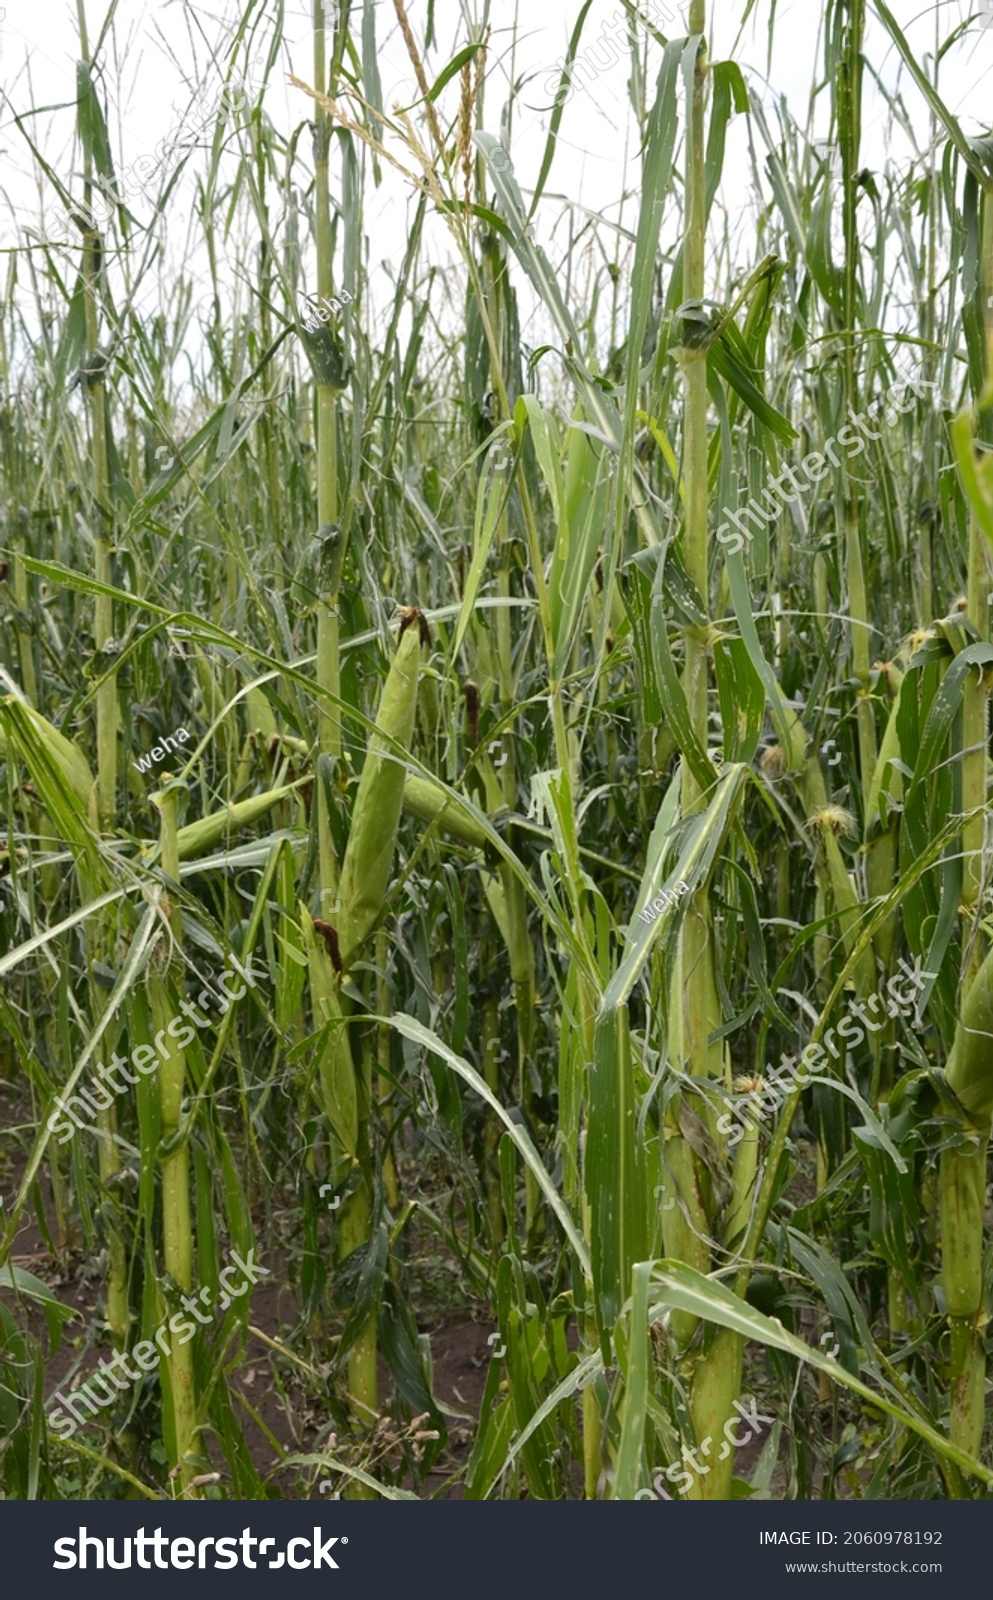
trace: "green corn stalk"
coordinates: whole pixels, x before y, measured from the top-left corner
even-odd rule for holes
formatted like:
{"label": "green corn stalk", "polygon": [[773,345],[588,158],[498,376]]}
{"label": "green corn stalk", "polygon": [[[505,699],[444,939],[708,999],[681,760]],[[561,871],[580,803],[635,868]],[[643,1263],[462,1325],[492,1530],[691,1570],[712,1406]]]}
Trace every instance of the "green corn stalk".
{"label": "green corn stalk", "polygon": [[[381,913],[387,894],[403,800],[406,771],[396,748],[408,749],[414,730],[421,649],[420,614],[412,611],[400,639],[382,694],[354,803],[348,841],[342,862],[336,962],[318,937],[308,913],[300,908],[315,1020],[331,1023],[321,1054],[320,1071],[324,1105],[333,1137],[333,1180],[338,1188],[349,1178],[354,1184],[341,1206],[339,1221],[339,1259],[344,1259],[369,1242],[372,1197],[368,1128],[371,1100],[371,1071],[367,1056],[356,1070],[346,1020],[350,1006],[340,989]],[[367,1422],[377,1414],[376,1317],[371,1313],[348,1357],[348,1396],[355,1421]]]}
{"label": "green corn stalk", "polygon": [[[986,1375],[985,1346],[986,1313],[983,1258],[986,1170],[993,1109],[993,1072],[989,1038],[993,1032],[993,952],[986,955],[980,901],[984,872],[984,838],[988,799],[988,734],[990,693],[987,672],[970,675],[962,693],[962,778],[963,922],[967,924],[958,1021],[945,1073],[962,1109],[953,1139],[942,1152],[939,1173],[939,1203],[942,1239],[942,1272],[950,1334],[950,1438],[974,1455],[979,1455],[984,1425]],[[993,549],[993,481],[985,454],[977,466],[969,419],[963,415],[952,424],[951,433],[961,479],[969,504],[967,617],[981,639],[989,639],[990,562],[988,545]],[[976,430],[988,449],[993,437],[993,186],[984,167],[979,184],[977,298],[983,332],[980,367],[974,395]]]}
{"label": "green corn stalk", "polygon": [[[316,675],[319,685],[335,698],[321,701],[318,713],[318,745],[322,756],[341,756],[341,728],[336,707],[340,692],[339,625],[339,592],[346,545],[339,529],[322,561],[319,590]],[[329,530],[336,529],[338,514],[337,456],[338,390],[328,379],[335,375],[320,364],[317,375],[317,507],[319,527]],[[331,118],[325,103],[316,100],[314,127],[315,198],[315,238],[317,261],[317,292],[319,300],[330,298],[332,291],[332,240],[329,177]],[[338,864],[334,856],[324,783],[317,783],[317,795],[321,890],[332,896],[338,888]],[[322,89],[327,81],[326,68],[324,0],[313,0],[314,50],[314,80]],[[344,29],[334,52],[334,65],[338,65],[344,42]],[[329,330],[322,330],[322,337],[330,339]]]}
{"label": "green corn stalk", "polygon": [[[713,970],[713,943],[706,885],[697,889],[680,930],[670,1012],[674,1020],[669,1052],[696,1078],[719,1077],[723,1071],[723,1045],[710,1045],[710,1035],[719,1029],[722,1017]],[[689,335],[676,354],[683,372],[685,389],[684,436],[685,523],[684,548],[686,571],[702,597],[708,594],[708,406],[706,349],[692,345]],[[703,302],[705,289],[706,185],[705,160],[705,107],[708,76],[705,0],[690,0],[688,32],[697,49],[688,90],[686,145],[686,202],[683,247],[683,302]],[[679,1203],[662,1214],[666,1257],[709,1269],[709,1188],[702,1164],[680,1120],[692,1113],[683,1096],[674,1096],[666,1129],[665,1159]],[[690,1361],[690,1401],[694,1430],[701,1439],[719,1411],[723,1422],[740,1381],[740,1340],[717,1340],[706,1356]],[[705,751],[708,745],[709,654],[706,630],[689,623],[685,630],[684,692],[694,735]],[[694,1493],[703,1498],[727,1499],[731,1488],[731,1459],[694,1480]],[[681,811],[686,818],[702,808],[705,798],[688,762],[683,761]],[[697,1323],[694,1318],[674,1312],[671,1331],[677,1347],[684,1351]]]}
{"label": "green corn stalk", "polygon": [[[926,414],[923,453],[924,470],[921,481],[921,502],[932,506],[932,514],[918,519],[918,545],[915,553],[914,576],[917,597],[916,620],[923,627],[936,614],[934,576],[935,545],[933,507],[936,496],[934,477],[935,439],[940,423],[929,407]],[[937,285],[941,264],[939,253],[938,225],[941,209],[940,176],[936,165],[927,173],[927,238],[924,246],[927,278],[922,307],[922,334],[930,347],[935,347],[937,327]],[[937,148],[938,121],[934,105],[929,105],[929,148]],[[940,52],[937,47],[932,57],[936,85],[939,70]],[[935,36],[938,40],[939,18],[935,13]]]}
{"label": "green corn stalk", "polygon": [[951,1340],[951,1390],[950,1439],[976,1457],[980,1452],[985,1414],[985,1330],[987,1321],[983,1263],[983,1244],[986,1168],[993,1112],[993,951],[973,979],[963,1004],[946,1070],[946,1078],[962,1109],[953,1140],[942,1152],[940,1163],[940,1210],[942,1245],[942,1276]]}
{"label": "green corn stalk", "polygon": [[[168,1031],[163,1032],[168,1049],[159,1070],[160,1126],[160,1174],[163,1228],[163,1256],[165,1271],[187,1296],[193,1284],[193,1237],[190,1210],[189,1145],[181,1130],[186,1073],[185,1054]],[[196,1440],[196,1402],[192,1345],[172,1341],[170,1354],[163,1357],[167,1372],[166,1391],[171,1405],[176,1467],[184,1493],[193,1499],[199,1496],[192,1483],[198,1469],[193,1457]],[[153,798],[161,814],[162,871],[167,880],[179,884],[179,855],[176,821],[179,784],[168,782]],[[152,1037],[167,1029],[176,1014],[168,993],[168,970],[171,963],[168,954],[153,959],[149,980]],[[161,893],[160,908],[177,948],[181,945],[182,925],[180,908],[167,888]]]}
{"label": "green corn stalk", "polygon": [[[982,677],[970,674],[963,691],[962,714],[963,763],[962,774],[962,807],[967,819],[963,828],[964,875],[963,880],[963,904],[974,914],[982,890],[984,851],[985,809],[988,795],[988,726],[989,690]],[[978,293],[984,323],[982,382],[974,403],[979,414],[979,435],[987,447],[993,442],[993,220],[993,181],[982,185]],[[990,557],[974,504],[969,521],[967,615],[982,640],[990,637],[989,609],[991,592]],[[978,938],[972,944],[972,960],[967,979],[977,970],[982,952]]]}
{"label": "green corn stalk", "polygon": [[[800,719],[784,702],[782,691],[778,689],[779,701],[789,738],[786,754],[788,769],[793,772],[808,825],[816,835],[818,848],[815,865],[818,884],[825,906],[832,905],[846,954],[851,954],[857,943],[857,922],[861,907],[834,829],[841,819],[830,805],[822,771],[816,752],[807,753],[807,737]],[[871,951],[863,951],[858,958],[854,976],[857,992],[863,997],[871,993],[875,985],[875,971]]]}
{"label": "green corn stalk", "polygon": [[[498,1121],[490,1114],[485,1125],[483,1140],[483,1178],[490,1224],[491,1244],[495,1257],[499,1256],[504,1240],[504,1217],[498,1163],[498,1148],[501,1134]],[[494,1096],[499,1098],[500,1031],[498,1005],[494,987],[483,1002],[483,1075]],[[480,972],[490,975],[495,965],[496,941],[488,934],[483,940],[480,957]]]}
{"label": "green corn stalk", "polygon": [[[900,759],[900,746],[897,726],[900,687],[904,674],[890,662],[886,669],[886,677],[893,700],[867,799],[866,828],[869,840],[866,850],[866,882],[870,899],[887,895],[892,891],[897,870],[898,823],[895,816],[889,816],[884,827],[880,807],[884,784],[888,795],[899,805],[903,790],[902,772],[893,764]],[[880,927],[874,940],[875,952],[884,971],[890,970],[897,929],[897,920],[894,914]],[[878,827],[880,831],[872,838],[871,830]]]}
{"label": "green corn stalk", "polygon": [[[864,0],[835,0],[834,26],[844,31],[839,50],[836,84],[837,120],[842,162],[844,253],[843,283],[844,329],[853,331],[858,325],[860,302],[860,245],[856,212],[859,193],[857,178],[860,162],[864,16]],[[845,519],[845,550],[853,668],[860,687],[857,702],[858,734],[862,791],[867,796],[873,778],[876,756],[874,714],[869,692],[870,638],[861,529],[861,499],[858,486],[846,472]],[[845,403],[857,412],[856,338],[849,331],[844,343]]]}
{"label": "green corn stalk", "polygon": [[[210,726],[229,701],[236,688],[233,675],[228,671],[224,674],[229,680],[229,688],[225,688],[219,673],[203,651],[197,650],[194,656],[193,665],[199,686],[202,704],[201,713],[205,722]],[[235,757],[237,730],[231,718],[225,716],[218,725],[215,735],[223,749],[226,762],[231,765]],[[234,566],[232,562],[227,569],[230,574],[234,574]],[[234,602],[228,608],[234,610]]]}
{"label": "green corn stalk", "polygon": [[[13,567],[13,590],[16,609],[14,620],[21,677],[21,681],[28,699],[33,705],[38,703],[38,691],[32,649],[29,607],[28,575],[22,563],[17,557],[24,553],[26,544],[23,530],[19,525],[13,539],[14,562]],[[8,446],[9,440],[3,439],[4,444]]]}
{"label": "green corn stalk", "polygon": [[[94,577],[99,587],[95,602],[94,642],[99,660],[113,636],[113,609],[109,591],[114,533],[109,488],[108,443],[107,431],[109,412],[102,356],[99,350],[99,296],[103,241],[94,226],[86,225],[82,239],[82,275],[86,340],[85,380],[91,432],[90,453],[92,472],[91,512],[94,550]],[[111,1198],[120,1170],[116,1133],[116,1112],[113,1104],[98,1113],[99,1171],[107,1205],[108,1249],[107,1317],[117,1348],[125,1347],[128,1327],[127,1278],[124,1242],[112,1220]],[[110,670],[97,689],[97,773],[96,802],[98,825],[102,831],[113,831],[116,814],[118,708],[116,675]],[[76,126],[83,149],[84,216],[92,223],[94,152],[102,158],[100,131],[104,128],[90,60],[83,0],[78,0],[77,11],[81,57],[77,70],[79,88]],[[99,955],[105,956],[104,939],[98,934]],[[100,1005],[99,991],[91,985],[94,1003]],[[112,927],[106,927],[103,933],[112,938]]]}
{"label": "green corn stalk", "polygon": [[[82,239],[85,324],[86,328],[86,391],[91,426],[92,508],[95,559],[94,578],[101,587],[96,596],[94,636],[97,655],[103,652],[113,633],[113,614],[110,593],[113,530],[109,482],[107,426],[108,400],[99,348],[99,283],[103,241],[95,229],[87,228]],[[110,671],[103,679],[97,692],[98,815],[101,828],[113,829],[116,809],[117,740],[118,718],[116,676]],[[82,4],[80,0],[82,98],[88,102],[87,114],[90,124],[99,115],[89,63]],[[92,216],[92,133],[88,127],[84,137],[84,206],[87,216]]]}
{"label": "green corn stalk", "polygon": [[[329,1178],[339,1192],[350,1179],[354,1184],[338,1210],[338,1258],[343,1261],[369,1241],[371,1210],[367,1133],[369,1102],[367,1087],[355,1068],[348,1033],[346,1009],[331,956],[305,907],[301,903],[300,914],[304,951],[307,957],[311,1001],[316,1025],[330,1025],[318,1062],[323,1104],[328,1121],[331,1152]],[[377,1413],[377,1387],[375,1318],[369,1317],[348,1357],[348,1402],[356,1430],[369,1423]]]}
{"label": "green corn stalk", "polygon": [[[378,1025],[376,1036],[377,1068],[377,1101],[382,1119],[387,1115],[392,1089],[389,1079],[391,1031],[387,1022]],[[387,929],[383,927],[376,932],[376,1009],[379,1016],[388,1017],[391,1007],[389,977],[389,942]],[[383,1153],[383,1182],[387,1203],[395,1216],[399,1211],[400,1203],[399,1181],[392,1146],[388,1144]]]}
{"label": "green corn stalk", "polygon": [[[505,252],[498,239],[486,253],[479,273],[473,272],[473,288],[487,345],[489,385],[499,399],[498,421],[508,421],[512,413],[508,382],[520,389],[519,354],[514,343],[518,328],[517,300],[510,286]],[[508,952],[515,997],[520,1095],[526,1115],[531,1113],[533,1097],[530,1066],[534,1037],[535,959],[521,884],[504,862],[499,869],[502,914],[497,918]],[[551,676],[549,690],[554,717],[556,757],[568,775],[567,746],[551,632],[550,595],[544,584],[542,562],[537,555],[538,535],[524,474],[518,470],[516,481],[525,519],[536,579],[545,648]],[[487,755],[477,756],[477,767],[483,776],[490,812],[504,804],[514,812],[517,800],[517,771],[514,739],[506,739],[499,779]],[[496,618],[496,664],[501,706],[506,713],[513,708],[516,697],[509,606],[500,606]],[[514,542],[510,531],[509,494],[501,499],[496,521],[497,593],[503,600],[511,597]],[[525,1168],[525,1227],[529,1236],[538,1212],[538,1193],[532,1172]],[[478,203],[486,203],[481,163],[477,163],[475,177]],[[518,401],[513,413],[519,430],[523,424]],[[507,841],[513,849],[516,841],[512,830]]]}

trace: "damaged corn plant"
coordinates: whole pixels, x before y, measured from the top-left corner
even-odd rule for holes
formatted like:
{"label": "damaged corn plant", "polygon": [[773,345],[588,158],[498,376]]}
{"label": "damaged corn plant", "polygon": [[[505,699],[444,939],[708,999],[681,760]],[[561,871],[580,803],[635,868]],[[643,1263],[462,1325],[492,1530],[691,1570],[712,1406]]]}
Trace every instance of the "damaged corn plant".
{"label": "damaged corn plant", "polygon": [[[591,22],[581,7],[551,78],[556,96],[538,120],[495,69],[494,14],[422,26],[402,5],[314,6],[306,40],[250,0],[211,48],[212,112],[134,199],[116,156],[115,14],[79,19],[69,159],[52,154],[28,103],[15,104],[16,138],[44,210],[18,213],[2,317],[1,1049],[0,1482],[7,1497],[315,1498],[329,1474],[346,1497],[508,1499],[979,1499],[993,1487],[990,1387],[993,920],[988,830],[993,532],[993,139],[956,108],[940,32],[928,54],[882,0],[825,0],[808,105],[773,96],[762,70],[780,24],[766,0],[723,58],[705,0],[668,32],[626,0],[620,40],[631,133],[610,218],[569,201],[567,129]],[[385,178],[409,210],[387,287],[369,214]],[[864,129],[879,106],[905,136],[902,157],[881,162]],[[417,95],[389,102],[379,56],[389,43]],[[176,239],[176,186],[195,175],[189,240]],[[727,210],[750,182],[746,237]],[[270,95],[287,82],[288,122]]]}

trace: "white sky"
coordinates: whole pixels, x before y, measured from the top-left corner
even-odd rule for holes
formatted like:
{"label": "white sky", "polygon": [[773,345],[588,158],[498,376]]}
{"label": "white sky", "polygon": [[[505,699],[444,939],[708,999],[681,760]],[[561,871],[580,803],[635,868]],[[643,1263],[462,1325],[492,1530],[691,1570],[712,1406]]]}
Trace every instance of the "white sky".
{"label": "white sky", "polygon": [[[75,61],[78,53],[75,0],[4,0],[0,32],[0,75],[5,91],[0,120],[0,248],[7,252],[55,201],[41,194],[29,151],[11,116],[37,106],[47,109],[25,125],[64,180],[73,147]],[[157,4],[120,0],[110,46],[100,58],[114,64],[106,79],[114,160],[127,167],[176,129],[194,86],[201,83],[204,95],[218,92],[207,46],[217,48],[242,8],[227,0],[201,6],[175,0]],[[639,196],[620,192],[636,185],[638,166],[627,97],[627,64],[607,66],[588,90],[577,89],[566,109],[547,194],[537,220],[538,236],[547,242],[566,198],[607,219],[632,226]],[[512,63],[504,57],[516,25],[519,39],[512,69],[518,80],[533,76],[516,111],[511,157],[525,195],[538,172],[548,114],[548,76],[563,53],[580,6],[573,0],[543,0],[533,7],[494,0],[484,126],[497,134]],[[713,0],[708,7],[712,60],[733,56],[770,115],[775,95],[785,96],[795,116],[805,122],[821,53],[819,0],[779,0],[769,84],[765,79],[769,0],[758,0],[754,17],[738,38],[745,0]],[[936,23],[942,38],[971,12],[987,8],[986,27],[978,20],[944,59],[941,90],[970,135],[989,127],[993,54],[993,0],[941,0],[937,7],[914,0],[892,0],[891,8],[921,57],[933,49]],[[389,302],[389,280],[400,266],[414,203],[409,185],[386,167],[381,189],[365,188],[364,252],[371,276],[369,292],[381,315]],[[310,115],[311,101],[283,80],[284,71],[312,81],[309,12],[302,0],[288,0],[282,61],[266,94],[265,109],[279,130],[288,134]],[[867,58],[891,87],[899,79],[922,146],[927,138],[927,115],[920,97],[868,2]],[[742,229],[750,228],[752,199],[743,118],[733,122],[719,203]],[[903,131],[892,126],[882,97],[867,75],[863,138],[864,162],[874,168],[907,155]],[[411,82],[410,68],[390,0],[376,0],[378,59],[388,103]],[[465,20],[483,14],[473,0],[436,0],[437,45],[428,58],[430,80],[468,38]],[[195,153],[170,206],[169,223],[185,225],[192,210],[193,172],[207,157]],[[583,49],[593,45],[618,9],[618,0],[595,0],[584,30]],[[455,249],[443,222],[434,218],[428,236],[431,259],[451,263]],[[457,78],[444,90],[440,103],[443,124],[455,113],[459,91]],[[409,15],[419,41],[428,15],[424,0],[411,0]],[[102,25],[106,8],[85,0],[91,43]],[[309,174],[312,144],[306,132],[299,141],[298,180]],[[826,133],[827,93],[818,99],[816,135]],[[140,195],[131,206],[143,220],[151,211]],[[671,13],[678,10],[681,30],[684,9],[678,0],[664,0]],[[651,77],[658,68],[659,50],[652,47]],[[277,6],[266,0],[264,13],[274,18]],[[555,232],[555,245],[565,244],[566,232]]]}

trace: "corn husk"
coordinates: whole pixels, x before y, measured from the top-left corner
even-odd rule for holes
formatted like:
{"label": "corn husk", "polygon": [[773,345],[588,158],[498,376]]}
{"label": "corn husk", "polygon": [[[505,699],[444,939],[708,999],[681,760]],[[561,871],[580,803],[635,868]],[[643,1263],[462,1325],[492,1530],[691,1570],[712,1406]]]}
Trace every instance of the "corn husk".
{"label": "corn husk", "polygon": [[407,773],[401,757],[394,753],[390,740],[408,749],[414,728],[421,645],[417,624],[404,630],[382,693],[376,721],[377,733],[372,735],[354,804],[351,827],[343,862],[340,884],[341,911],[338,932],[342,963],[346,968],[380,916],[388,888]]}

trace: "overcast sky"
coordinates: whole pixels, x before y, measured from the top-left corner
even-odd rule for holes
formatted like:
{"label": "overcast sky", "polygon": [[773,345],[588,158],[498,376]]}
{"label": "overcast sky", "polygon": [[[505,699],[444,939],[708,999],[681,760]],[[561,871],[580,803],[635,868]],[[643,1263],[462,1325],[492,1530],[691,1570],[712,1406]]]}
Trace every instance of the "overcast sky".
{"label": "overcast sky", "polygon": [[[127,167],[177,128],[195,84],[208,96],[219,87],[209,61],[242,9],[225,0],[204,7],[181,0],[121,0],[105,62],[114,159]],[[47,159],[65,177],[73,144],[75,63],[78,53],[74,0],[3,0],[5,14],[0,22],[0,67],[5,93],[0,119],[1,246],[10,249],[25,221],[35,225],[44,207],[29,151],[11,113],[46,108],[26,124]],[[606,65],[590,87],[576,90],[566,108],[557,155],[536,227],[545,241],[563,213],[565,199],[613,222],[632,226],[638,209],[635,187],[638,167],[628,100],[626,65]],[[525,194],[535,179],[543,150],[553,79],[580,7],[572,0],[539,0],[529,6],[494,0],[484,125],[496,134],[511,77],[530,80],[515,111],[511,158]],[[795,116],[805,123],[821,50],[819,0],[779,0],[772,58],[766,77],[769,0],[758,0],[754,17],[741,31],[745,0],[718,0],[708,7],[712,57],[731,55],[742,66],[750,88],[770,109],[776,95],[785,96]],[[989,127],[993,57],[993,0],[945,0],[936,7],[913,0],[891,0],[891,7],[920,57],[933,50],[936,22],[941,38],[973,12],[988,8],[943,60],[941,90],[971,135]],[[380,190],[366,189],[365,230],[373,299],[386,304],[389,280],[401,262],[414,203],[409,185],[387,167]],[[285,80],[288,73],[312,80],[309,17],[302,0],[289,0],[282,57],[266,92],[265,107],[277,128],[288,133],[309,117],[312,103]],[[390,0],[376,0],[378,60],[387,102],[410,93],[410,67]],[[907,156],[906,135],[892,125],[883,98],[867,75],[863,159],[873,168]],[[922,145],[927,141],[927,111],[868,2],[867,58],[891,87],[899,78]],[[742,229],[750,228],[751,202],[743,118],[733,125],[719,203]],[[435,0],[437,44],[428,57],[429,77],[437,74],[468,37],[465,17],[481,17],[479,6]],[[618,9],[618,0],[595,0],[584,31],[584,48],[594,47]],[[677,0],[645,0],[646,15],[666,10],[674,20],[661,26],[675,36],[682,30],[685,11]],[[454,249],[443,223],[433,218],[429,250],[438,262],[454,261]],[[183,179],[169,222],[189,208],[198,151]],[[444,121],[458,107],[458,80],[446,87],[440,102]],[[417,37],[422,39],[428,7],[413,0],[408,11]],[[105,9],[86,0],[91,43],[102,25]],[[819,97],[815,135],[827,132],[828,96]],[[312,145],[306,136],[299,147],[308,164]],[[267,44],[273,26],[266,22],[259,36]],[[658,69],[659,49],[652,46],[651,71]],[[272,18],[277,8],[268,0],[262,11]],[[140,195],[132,207],[143,217]],[[516,54],[509,54],[516,28]]]}

